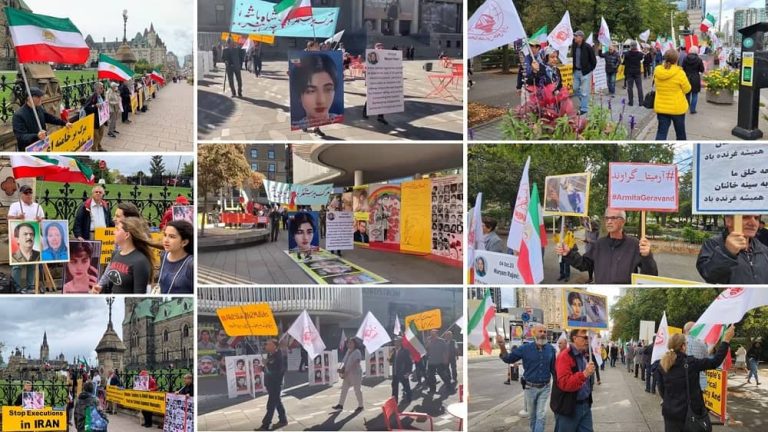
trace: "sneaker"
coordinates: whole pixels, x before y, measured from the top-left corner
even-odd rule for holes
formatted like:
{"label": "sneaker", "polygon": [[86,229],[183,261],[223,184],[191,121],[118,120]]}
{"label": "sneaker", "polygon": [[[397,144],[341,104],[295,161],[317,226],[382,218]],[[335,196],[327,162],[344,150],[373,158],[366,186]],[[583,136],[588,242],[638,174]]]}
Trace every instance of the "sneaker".
{"label": "sneaker", "polygon": [[364,410],[364,407],[360,406],[356,408],[355,411],[356,412],[360,412]]}
{"label": "sneaker", "polygon": [[273,430],[274,428],[278,428],[286,426],[288,423],[288,421],[286,420],[280,420],[272,426]]}
{"label": "sneaker", "polygon": [[337,410],[342,410],[343,408],[343,406],[339,404],[338,404],[334,406],[333,405],[332,409]]}
{"label": "sneaker", "polygon": [[256,431],[266,431],[270,430],[270,426],[268,425],[263,425],[257,429],[253,429]]}
{"label": "sneaker", "polygon": [[504,382],[505,385],[509,385],[512,383],[508,380]]}
{"label": "sneaker", "polygon": [[109,137],[116,138],[116,135],[113,133],[109,133],[107,134]]}
{"label": "sneaker", "polygon": [[116,130],[114,132],[115,134],[119,134],[120,132]]}

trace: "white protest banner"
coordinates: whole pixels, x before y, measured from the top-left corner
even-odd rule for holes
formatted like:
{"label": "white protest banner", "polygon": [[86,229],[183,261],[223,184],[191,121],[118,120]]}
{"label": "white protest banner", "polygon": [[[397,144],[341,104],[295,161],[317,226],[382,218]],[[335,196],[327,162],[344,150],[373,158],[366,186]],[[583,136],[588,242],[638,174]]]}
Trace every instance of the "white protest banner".
{"label": "white protest banner", "polygon": [[764,144],[735,144],[718,143],[714,144],[698,144],[694,145],[693,164],[693,192],[692,213],[697,214],[753,214],[768,213],[768,147]]}
{"label": "white protest banner", "polygon": [[518,265],[518,259],[515,255],[492,252],[477,249],[474,253],[474,262],[470,264],[474,266],[474,276],[475,282],[482,284],[524,284]]}
{"label": "white protest banner", "polygon": [[607,82],[607,76],[605,70],[605,60],[601,57],[597,57],[597,61],[595,69],[593,72],[593,86],[595,91],[609,88],[608,87]]}
{"label": "white protest banner", "polygon": [[288,330],[287,333],[299,342],[308,353],[308,359],[314,359],[325,350],[325,345],[321,338],[317,329],[311,319],[307,311],[304,309],[298,318],[294,322]]}
{"label": "white protest banner", "polygon": [[354,212],[332,211],[328,211],[326,218],[326,240],[325,249],[332,251],[339,250],[350,250],[354,249],[353,235],[354,223]]}
{"label": "white protest banner", "polygon": [[285,204],[289,203],[291,198],[291,185],[287,183],[280,182],[268,180],[264,179],[263,182],[264,187],[267,194],[267,197],[270,202]]}
{"label": "white protest banner", "polygon": [[166,409],[163,421],[163,432],[194,432],[194,399],[186,395],[180,395],[173,393],[166,393],[165,400]]}
{"label": "white protest banner", "polygon": [[382,50],[366,49],[366,77],[367,115],[375,115],[404,112],[404,88],[402,57],[402,50]]}
{"label": "white protest banner", "polygon": [[369,310],[356,334],[356,337],[362,340],[368,352],[373,352],[377,350],[385,344],[391,341],[391,339],[387,331],[374,315]]}
{"label": "white protest banner", "polygon": [[333,191],[333,185],[331,184],[312,185],[296,184],[291,184],[290,187],[291,193],[295,195],[295,204],[300,205],[323,205],[327,204]]}
{"label": "white protest banner", "polygon": [[677,166],[673,164],[625,163],[611,162],[609,166],[608,199],[608,207],[616,209],[643,211],[674,212],[678,211],[678,183]]}
{"label": "white protest banner", "polygon": [[[467,51],[466,55],[469,59],[503,45],[511,44],[520,39],[527,39],[520,17],[512,0],[486,0],[467,21]],[[528,45],[524,45],[526,50]]]}
{"label": "white protest banner", "polygon": [[99,126],[103,125],[109,121],[110,113],[110,106],[108,101],[106,101],[101,103],[97,104],[98,108]]}

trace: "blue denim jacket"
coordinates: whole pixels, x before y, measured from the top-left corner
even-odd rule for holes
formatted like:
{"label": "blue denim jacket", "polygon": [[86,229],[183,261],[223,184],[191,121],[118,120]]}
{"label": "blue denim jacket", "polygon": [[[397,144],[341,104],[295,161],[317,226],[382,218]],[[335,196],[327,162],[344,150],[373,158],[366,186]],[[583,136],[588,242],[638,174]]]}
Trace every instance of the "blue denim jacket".
{"label": "blue denim jacket", "polygon": [[524,378],[527,382],[539,384],[549,383],[551,379],[555,374],[555,361],[556,353],[554,347],[548,343],[539,348],[535,343],[527,343],[507,353],[506,357],[500,354],[500,358],[507,363],[513,363],[522,359],[524,370]]}

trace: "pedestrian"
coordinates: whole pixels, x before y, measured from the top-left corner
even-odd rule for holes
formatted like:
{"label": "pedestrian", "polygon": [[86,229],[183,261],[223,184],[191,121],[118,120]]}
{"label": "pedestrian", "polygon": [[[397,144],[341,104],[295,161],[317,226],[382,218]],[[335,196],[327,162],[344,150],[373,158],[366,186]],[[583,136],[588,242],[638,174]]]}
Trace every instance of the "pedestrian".
{"label": "pedestrian", "polygon": [[[646,79],[652,75],[652,71],[651,67],[653,62],[654,56],[650,48],[645,48],[643,55],[643,78]],[[642,102],[642,97],[639,101]]]}
{"label": "pedestrian", "polygon": [[[710,356],[709,350],[706,344],[694,337],[690,335],[690,331],[696,323],[688,321],[683,328],[683,333],[686,337],[687,350],[686,351],[687,355],[692,356],[698,359],[704,359]],[[706,374],[700,373],[698,378],[700,387],[703,392],[707,387],[707,381]]]}
{"label": "pedestrian", "polygon": [[591,84],[592,72],[596,66],[596,58],[593,47],[584,40],[584,32],[579,30],[574,33],[573,45],[571,50],[573,62],[573,92],[578,96],[580,103],[580,115],[587,114],[588,110],[590,94],[591,94]]}
{"label": "pedestrian", "polygon": [[[590,229],[585,232],[585,254],[590,252],[599,239],[599,229],[600,231],[599,219],[596,217],[589,222]],[[588,279],[586,283],[589,284],[594,282],[594,267],[587,268],[588,274]]]}
{"label": "pedestrian", "polygon": [[435,374],[439,375],[443,385],[442,390],[446,392],[451,385],[451,380],[448,371],[448,345],[444,339],[439,336],[438,330],[433,329],[430,333],[430,337],[425,349],[428,355],[427,372],[426,381],[431,393],[435,393],[437,384]]}
{"label": "pedestrian", "polygon": [[655,394],[656,380],[652,373],[652,356],[653,350],[655,343],[656,336],[654,336],[651,343],[647,344],[643,351],[643,358],[644,364],[643,364],[645,383],[645,391],[650,393],[652,389]]}
{"label": "pedestrian", "polygon": [[657,115],[658,127],[656,137],[657,141],[666,141],[670,125],[674,126],[677,141],[687,140],[685,128],[685,114],[688,109],[688,103],[685,95],[691,91],[691,85],[682,68],[677,65],[678,55],[674,50],[667,50],[664,55],[664,61],[662,65],[656,67],[654,74],[654,80],[656,88],[656,95],[654,99],[654,110]]}
{"label": "pedestrian", "polygon": [[319,212],[320,228],[320,237],[321,239],[325,238],[326,234],[326,226],[327,210],[325,206],[326,205],[321,205],[321,208]]}
{"label": "pedestrian", "polygon": [[736,352],[735,369],[741,369],[747,371],[747,362],[746,358],[747,352],[743,345],[739,345],[739,347]]}
{"label": "pedestrian", "polygon": [[98,397],[98,392],[100,388],[101,384],[101,377],[98,371],[99,370],[94,370],[92,376],[91,380],[94,384],[94,388],[93,393],[94,397]]}
{"label": "pedestrian", "polygon": [[634,362],[635,348],[633,343],[627,343],[626,360],[627,372],[631,374],[634,368]]}
{"label": "pedestrian", "polygon": [[119,84],[116,82],[111,82],[109,91],[107,90],[106,96],[110,109],[110,116],[108,122],[108,131],[107,135],[115,139],[117,134],[120,132],[115,129],[118,121],[118,116],[120,112],[121,97],[119,91]]}
{"label": "pedestrian", "polygon": [[682,46],[681,45],[678,49],[677,53],[678,55],[678,59],[676,60],[676,64],[681,67],[682,67],[684,61],[687,55],[686,50],[686,48]]}
{"label": "pedestrian", "polygon": [[699,56],[699,47],[693,46],[684,60],[682,66],[682,68],[690,84],[691,88],[690,92],[686,94],[686,98],[689,104],[689,111],[692,115],[697,113],[696,108],[699,94],[701,90],[701,74],[705,72],[704,64],[702,60]]}
{"label": "pedestrian", "polygon": [[595,363],[588,360],[589,343],[586,329],[575,329],[570,331],[569,336],[571,342],[566,350],[558,354],[555,364],[556,374],[556,385],[553,386],[550,406],[556,417],[555,431],[562,432],[593,431],[593,423],[591,410],[593,380],[592,376],[595,372]]}
{"label": "pedestrian", "polygon": [[13,114],[12,123],[13,134],[17,142],[17,150],[21,152],[25,152],[28,146],[38,141],[45,139],[47,135],[46,126],[48,124],[63,126],[67,128],[71,128],[71,124],[45,111],[42,106],[42,100],[45,93],[37,87],[30,87],[29,90],[31,96],[27,98],[26,103],[22,106]]}
{"label": "pedestrian", "polygon": [[302,346],[300,354],[300,362],[298,372],[303,372],[308,369],[308,353]]}
{"label": "pedestrian", "polygon": [[93,115],[94,128],[93,141],[93,149],[96,151],[105,151],[101,146],[101,142],[104,134],[104,129],[99,120],[99,106],[105,103],[104,95],[104,86],[102,82],[98,81],[94,85],[94,93],[89,98],[83,107],[82,107],[87,115]]}
{"label": "pedestrian", "polygon": [[619,352],[620,358],[622,364],[625,364],[625,346],[624,344],[620,344],[619,348]]}
{"label": "pedestrian", "polygon": [[734,216],[724,216],[725,229],[721,234],[713,236],[705,241],[699,253],[696,265],[699,273],[707,283],[732,284],[768,284],[768,247],[756,239],[761,215],[742,215],[742,232],[734,232]]}
{"label": "pedestrian", "polygon": [[257,78],[260,77],[261,72],[263,63],[262,60],[262,46],[260,42],[256,42],[254,45],[251,58],[253,66],[253,71]]}
{"label": "pedestrian", "polygon": [[611,96],[615,95],[616,76],[621,62],[621,58],[617,50],[617,46],[614,43],[610,44],[608,52],[604,53],[600,49],[597,54],[605,60],[605,68],[606,78],[609,94]]}
{"label": "pedestrian", "polygon": [[612,343],[611,342],[610,351],[610,365],[613,369],[614,368],[616,367],[616,363],[619,355],[619,348],[616,344]]}
{"label": "pedestrian", "polygon": [[[232,98],[237,96],[242,97],[242,87],[241,66],[243,62],[241,55],[241,48],[231,39],[228,40],[228,48],[223,51],[223,59],[226,69],[226,77],[229,81]],[[237,79],[237,93],[236,91],[234,80]]]}
{"label": "pedestrian", "polygon": [[[82,391],[78,396],[74,406],[74,419],[77,432],[86,432],[86,418],[90,419],[88,431],[98,430],[102,430],[106,431],[106,415],[100,408],[98,399],[93,395],[94,391],[94,383],[89,381],[83,384]],[[104,423],[104,429],[96,429],[92,427],[100,423]],[[94,419],[94,411],[100,418]]]}
{"label": "pedestrian", "polygon": [[706,424],[709,424],[708,413],[705,407],[701,389],[697,384],[698,380],[697,374],[703,371],[717,368],[723,362],[730,347],[730,341],[734,335],[735,327],[731,325],[726,331],[715,355],[701,360],[686,354],[687,347],[685,335],[679,334],[674,334],[669,338],[668,349],[662,356],[658,375],[659,391],[662,398],[662,415],[664,419],[665,432],[681,432],[685,430],[706,430],[702,428],[687,429],[686,425],[691,421],[688,411],[699,420],[702,416],[706,418]]}
{"label": "pedestrian", "polygon": [[[367,95],[366,97],[366,101],[364,105],[363,110],[362,116],[365,120],[369,118],[367,110]],[[385,119],[383,114],[378,114],[377,119],[377,121],[386,125],[389,123],[385,120]],[[376,43],[374,46],[374,50],[383,50],[385,46],[381,43]]]}
{"label": "pedestrian", "polygon": [[747,362],[749,367],[749,373],[747,377],[747,383],[751,383],[752,375],[755,379],[756,385],[760,385],[759,379],[758,368],[758,363],[762,348],[761,342],[755,340],[752,344],[746,354],[747,358]]}
{"label": "pedestrian", "polygon": [[358,344],[358,339],[352,337],[347,340],[347,351],[342,360],[342,364],[339,370],[340,377],[342,378],[342,384],[339,403],[331,408],[337,410],[343,410],[343,405],[350,387],[353,387],[354,392],[357,399],[358,406],[354,412],[361,412],[364,408],[363,397],[361,389],[362,371],[359,365],[363,359],[361,352],[361,348]]}
{"label": "pedestrian", "polygon": [[623,231],[626,218],[626,211],[607,208],[604,214],[605,224],[608,236],[599,238],[591,250],[583,255],[563,244],[557,244],[555,251],[570,265],[582,271],[594,268],[594,281],[598,284],[630,284],[632,273],[639,273],[653,275],[658,275],[658,270],[651,251],[651,243],[644,237],[639,239],[627,236]]}
{"label": "pedestrian", "polygon": [[449,374],[452,382],[457,383],[457,361],[459,354],[457,343],[453,338],[453,333],[450,331],[445,331],[445,340],[448,347],[448,364]]}
{"label": "pedestrian", "polygon": [[636,85],[638,98],[638,105],[641,105],[643,100],[642,75],[641,67],[644,57],[643,53],[638,50],[638,45],[636,41],[632,41],[630,44],[630,50],[626,54],[623,61],[625,78],[628,89],[628,106],[634,106],[634,88]]}
{"label": "pedestrian", "polygon": [[546,425],[547,402],[550,396],[552,379],[555,375],[555,363],[556,353],[554,347],[548,343],[545,325],[536,324],[530,329],[535,339],[533,343],[527,343],[507,353],[504,337],[498,334],[496,340],[500,350],[499,358],[506,363],[511,364],[522,360],[524,369],[525,391],[524,389],[525,402],[530,418],[530,428],[532,432],[545,432]]}
{"label": "pedestrian", "polygon": [[[643,346],[642,341],[637,344],[635,351],[634,362],[634,377],[638,379],[638,374],[643,364]],[[640,377],[644,379],[644,375]]]}
{"label": "pedestrian", "polygon": [[496,232],[497,222],[495,218],[488,216],[484,216],[482,219],[482,230],[484,237],[484,242],[485,250],[492,252],[504,253],[506,250],[506,246]]}
{"label": "pedestrian", "polygon": [[[143,418],[142,428],[143,427],[151,428],[153,425],[153,412],[146,410],[140,410]],[[149,374],[147,370],[142,370],[139,374],[139,376],[148,376],[148,390],[153,392],[158,390],[157,382],[154,377]]]}
{"label": "pedestrian", "polygon": [[402,348],[402,338],[398,336],[394,342],[394,349],[391,355],[392,371],[393,375],[392,380],[392,396],[397,401],[399,397],[399,387],[401,384],[404,396],[403,401],[407,406],[412,399],[412,394],[410,386],[409,377],[413,368],[413,363],[409,350]]}
{"label": "pedestrian", "polygon": [[270,224],[270,230],[271,234],[270,241],[272,242],[276,242],[279,236],[281,215],[279,209],[276,204],[271,210],[269,214]]}
{"label": "pedestrian", "polygon": [[608,351],[604,344],[600,344],[600,353],[602,361],[600,368],[602,372],[603,371],[605,370],[605,367],[609,360],[609,356]]}
{"label": "pedestrian", "polygon": [[[596,367],[595,370],[595,376],[597,384],[597,385],[601,385],[600,368],[600,367]],[[597,359],[591,349],[590,350],[589,357],[591,362],[597,365]]]}
{"label": "pedestrian", "polygon": [[183,385],[180,389],[175,392],[178,395],[185,395],[190,397],[194,397],[194,391],[193,378],[192,374],[184,374],[183,381]]}
{"label": "pedestrian", "polygon": [[163,239],[162,243],[164,251],[161,255],[158,283],[161,294],[193,294],[194,278],[194,226],[186,220],[175,220],[169,222],[163,231]]}
{"label": "pedestrian", "polygon": [[[283,379],[287,366],[283,354],[278,348],[279,343],[277,339],[271,338],[266,342],[265,347],[267,354],[267,359],[264,364],[264,384],[268,394],[266,412],[261,425],[257,430],[267,430],[279,428],[288,424],[286,413],[281,398],[281,390]],[[278,423],[272,425],[272,420],[276,410],[278,414]]]}
{"label": "pedestrian", "polygon": [[[555,234],[554,241],[557,244],[562,244],[570,250],[577,251],[575,240],[573,233],[569,226],[564,226],[563,231],[564,233],[562,241],[559,234]],[[559,262],[559,276],[558,281],[568,282],[570,277],[570,266],[563,256],[558,256]]]}

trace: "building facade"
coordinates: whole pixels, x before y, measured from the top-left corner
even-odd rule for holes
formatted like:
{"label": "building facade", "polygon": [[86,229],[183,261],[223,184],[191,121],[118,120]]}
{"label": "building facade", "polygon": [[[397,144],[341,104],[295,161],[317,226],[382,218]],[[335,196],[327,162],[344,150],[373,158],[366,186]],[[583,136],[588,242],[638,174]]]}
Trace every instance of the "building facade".
{"label": "building facade", "polygon": [[132,369],[191,366],[193,359],[194,340],[192,336],[194,323],[194,306],[192,298],[175,298],[171,300],[131,298],[125,298],[125,316],[122,324],[125,349],[125,368]]}
{"label": "building facade", "polygon": [[67,369],[69,365],[65,358],[64,354],[60,353],[56,358],[51,359],[49,354],[50,350],[47,339],[47,332],[44,332],[43,338],[39,350],[39,357],[35,359],[18,347],[11,351],[7,365],[4,370],[4,374],[13,379],[41,379],[50,377],[57,371]]}
{"label": "building facade", "polygon": [[[138,61],[143,60],[147,61],[151,66],[161,65],[165,65],[167,61],[167,49],[165,44],[155,30],[152,22],[149,29],[145,28],[143,33],[139,32],[130,40],[128,41],[128,45]],[[99,54],[105,54],[114,58],[118,58],[117,52],[122,43],[117,37],[112,41],[107,41],[105,37],[101,42],[96,42],[90,35],[86,35],[85,41],[90,49],[90,53],[88,62],[91,67],[96,67],[98,64],[98,58]],[[175,64],[178,65],[178,59]]]}
{"label": "building facade", "polygon": [[739,30],[743,28],[766,20],[766,9],[762,8],[734,8],[733,35],[734,45],[741,46],[742,36]]}
{"label": "building facade", "polygon": [[[245,156],[252,171],[258,172],[264,175],[265,180],[283,182],[289,182],[287,173],[286,156],[286,146],[282,144],[249,144],[245,146]],[[251,189],[250,198],[254,199],[263,204],[267,203],[265,190],[262,186],[257,189]]]}
{"label": "building facade", "polygon": [[[3,47],[0,51],[0,66],[5,70],[17,70],[16,54],[7,23],[7,17],[3,12],[0,16],[0,28],[3,28],[0,32],[0,47]],[[0,7],[9,7],[32,12],[27,4],[22,0],[0,0]]]}

